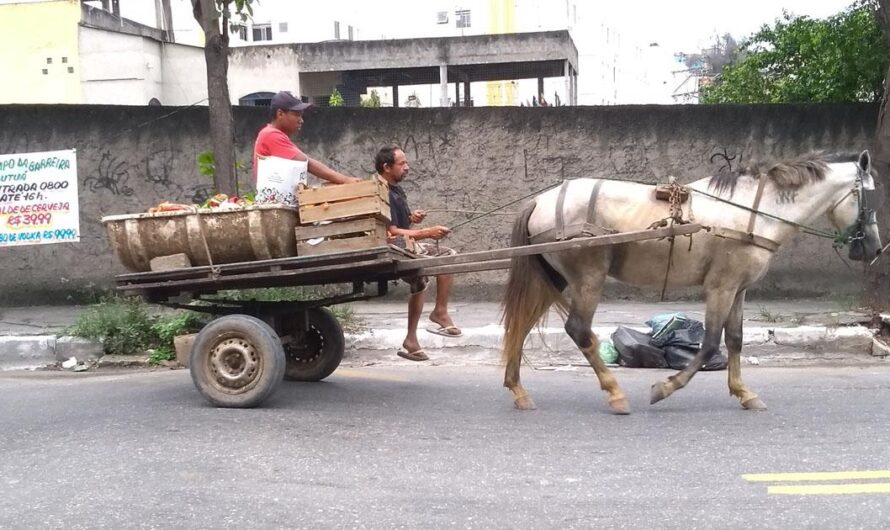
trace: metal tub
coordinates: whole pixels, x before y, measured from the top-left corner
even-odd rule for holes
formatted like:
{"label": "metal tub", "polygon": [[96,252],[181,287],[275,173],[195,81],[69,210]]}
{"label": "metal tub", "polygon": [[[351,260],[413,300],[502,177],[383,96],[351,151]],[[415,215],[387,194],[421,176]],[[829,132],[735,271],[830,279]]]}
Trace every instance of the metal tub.
{"label": "metal tub", "polygon": [[128,269],[135,272],[148,271],[153,258],[178,254],[186,254],[193,266],[240,262],[296,256],[295,228],[298,224],[298,213],[296,208],[276,204],[272,205],[256,205],[231,210],[209,209],[107,216],[102,218],[109,240],[120,262]]}

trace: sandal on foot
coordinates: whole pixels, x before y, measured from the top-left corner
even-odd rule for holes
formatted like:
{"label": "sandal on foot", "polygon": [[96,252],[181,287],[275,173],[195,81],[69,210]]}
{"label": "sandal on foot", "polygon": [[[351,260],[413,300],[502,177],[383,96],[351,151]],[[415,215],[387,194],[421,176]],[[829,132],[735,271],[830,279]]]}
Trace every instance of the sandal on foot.
{"label": "sandal on foot", "polygon": [[397,355],[408,360],[415,361],[425,361],[429,360],[429,358],[423,349],[419,349],[412,352],[410,352],[405,349],[401,349],[397,351]]}
{"label": "sandal on foot", "polygon": [[442,336],[447,337],[462,337],[462,331],[454,325],[449,326],[429,327],[426,330],[426,331],[433,334]]}

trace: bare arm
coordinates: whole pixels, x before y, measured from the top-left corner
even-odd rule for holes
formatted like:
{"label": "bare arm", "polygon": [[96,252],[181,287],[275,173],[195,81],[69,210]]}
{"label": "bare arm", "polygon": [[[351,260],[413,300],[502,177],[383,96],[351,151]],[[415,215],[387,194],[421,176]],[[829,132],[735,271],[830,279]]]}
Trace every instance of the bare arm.
{"label": "bare arm", "polygon": [[314,175],[320,178],[336,184],[341,184],[358,182],[362,179],[344,175],[330,168],[324,164],[312,158],[308,158],[308,171]]}
{"label": "bare arm", "polygon": [[389,236],[405,236],[417,239],[440,239],[446,236],[450,231],[447,227],[441,226],[436,226],[419,229],[404,229],[391,225],[387,229]]}

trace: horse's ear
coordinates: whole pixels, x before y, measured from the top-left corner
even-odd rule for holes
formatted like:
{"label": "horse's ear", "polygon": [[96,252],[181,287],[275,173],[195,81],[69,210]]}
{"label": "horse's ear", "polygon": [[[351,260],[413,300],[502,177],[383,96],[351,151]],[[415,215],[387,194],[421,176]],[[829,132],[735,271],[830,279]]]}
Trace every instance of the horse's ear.
{"label": "horse's ear", "polygon": [[862,175],[862,185],[864,190],[874,190],[875,186],[872,174],[871,159],[870,154],[868,150],[864,150],[859,156],[857,164],[860,170],[860,174]]}

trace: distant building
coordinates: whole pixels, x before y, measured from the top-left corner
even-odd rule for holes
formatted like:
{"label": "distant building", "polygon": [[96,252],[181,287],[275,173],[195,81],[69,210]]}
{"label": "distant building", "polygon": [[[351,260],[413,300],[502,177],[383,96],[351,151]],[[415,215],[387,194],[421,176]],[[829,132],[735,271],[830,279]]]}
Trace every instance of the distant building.
{"label": "distant building", "polygon": [[74,0],[0,0],[0,19],[8,22],[0,36],[0,70],[4,72],[4,78],[16,80],[0,84],[0,104],[17,103],[65,103],[146,105],[150,104],[181,105],[193,104],[206,99],[206,73],[201,47],[172,44],[170,35],[165,31],[120,17],[102,8],[103,3],[114,9],[118,9],[118,0],[106,2],[81,2]]}

